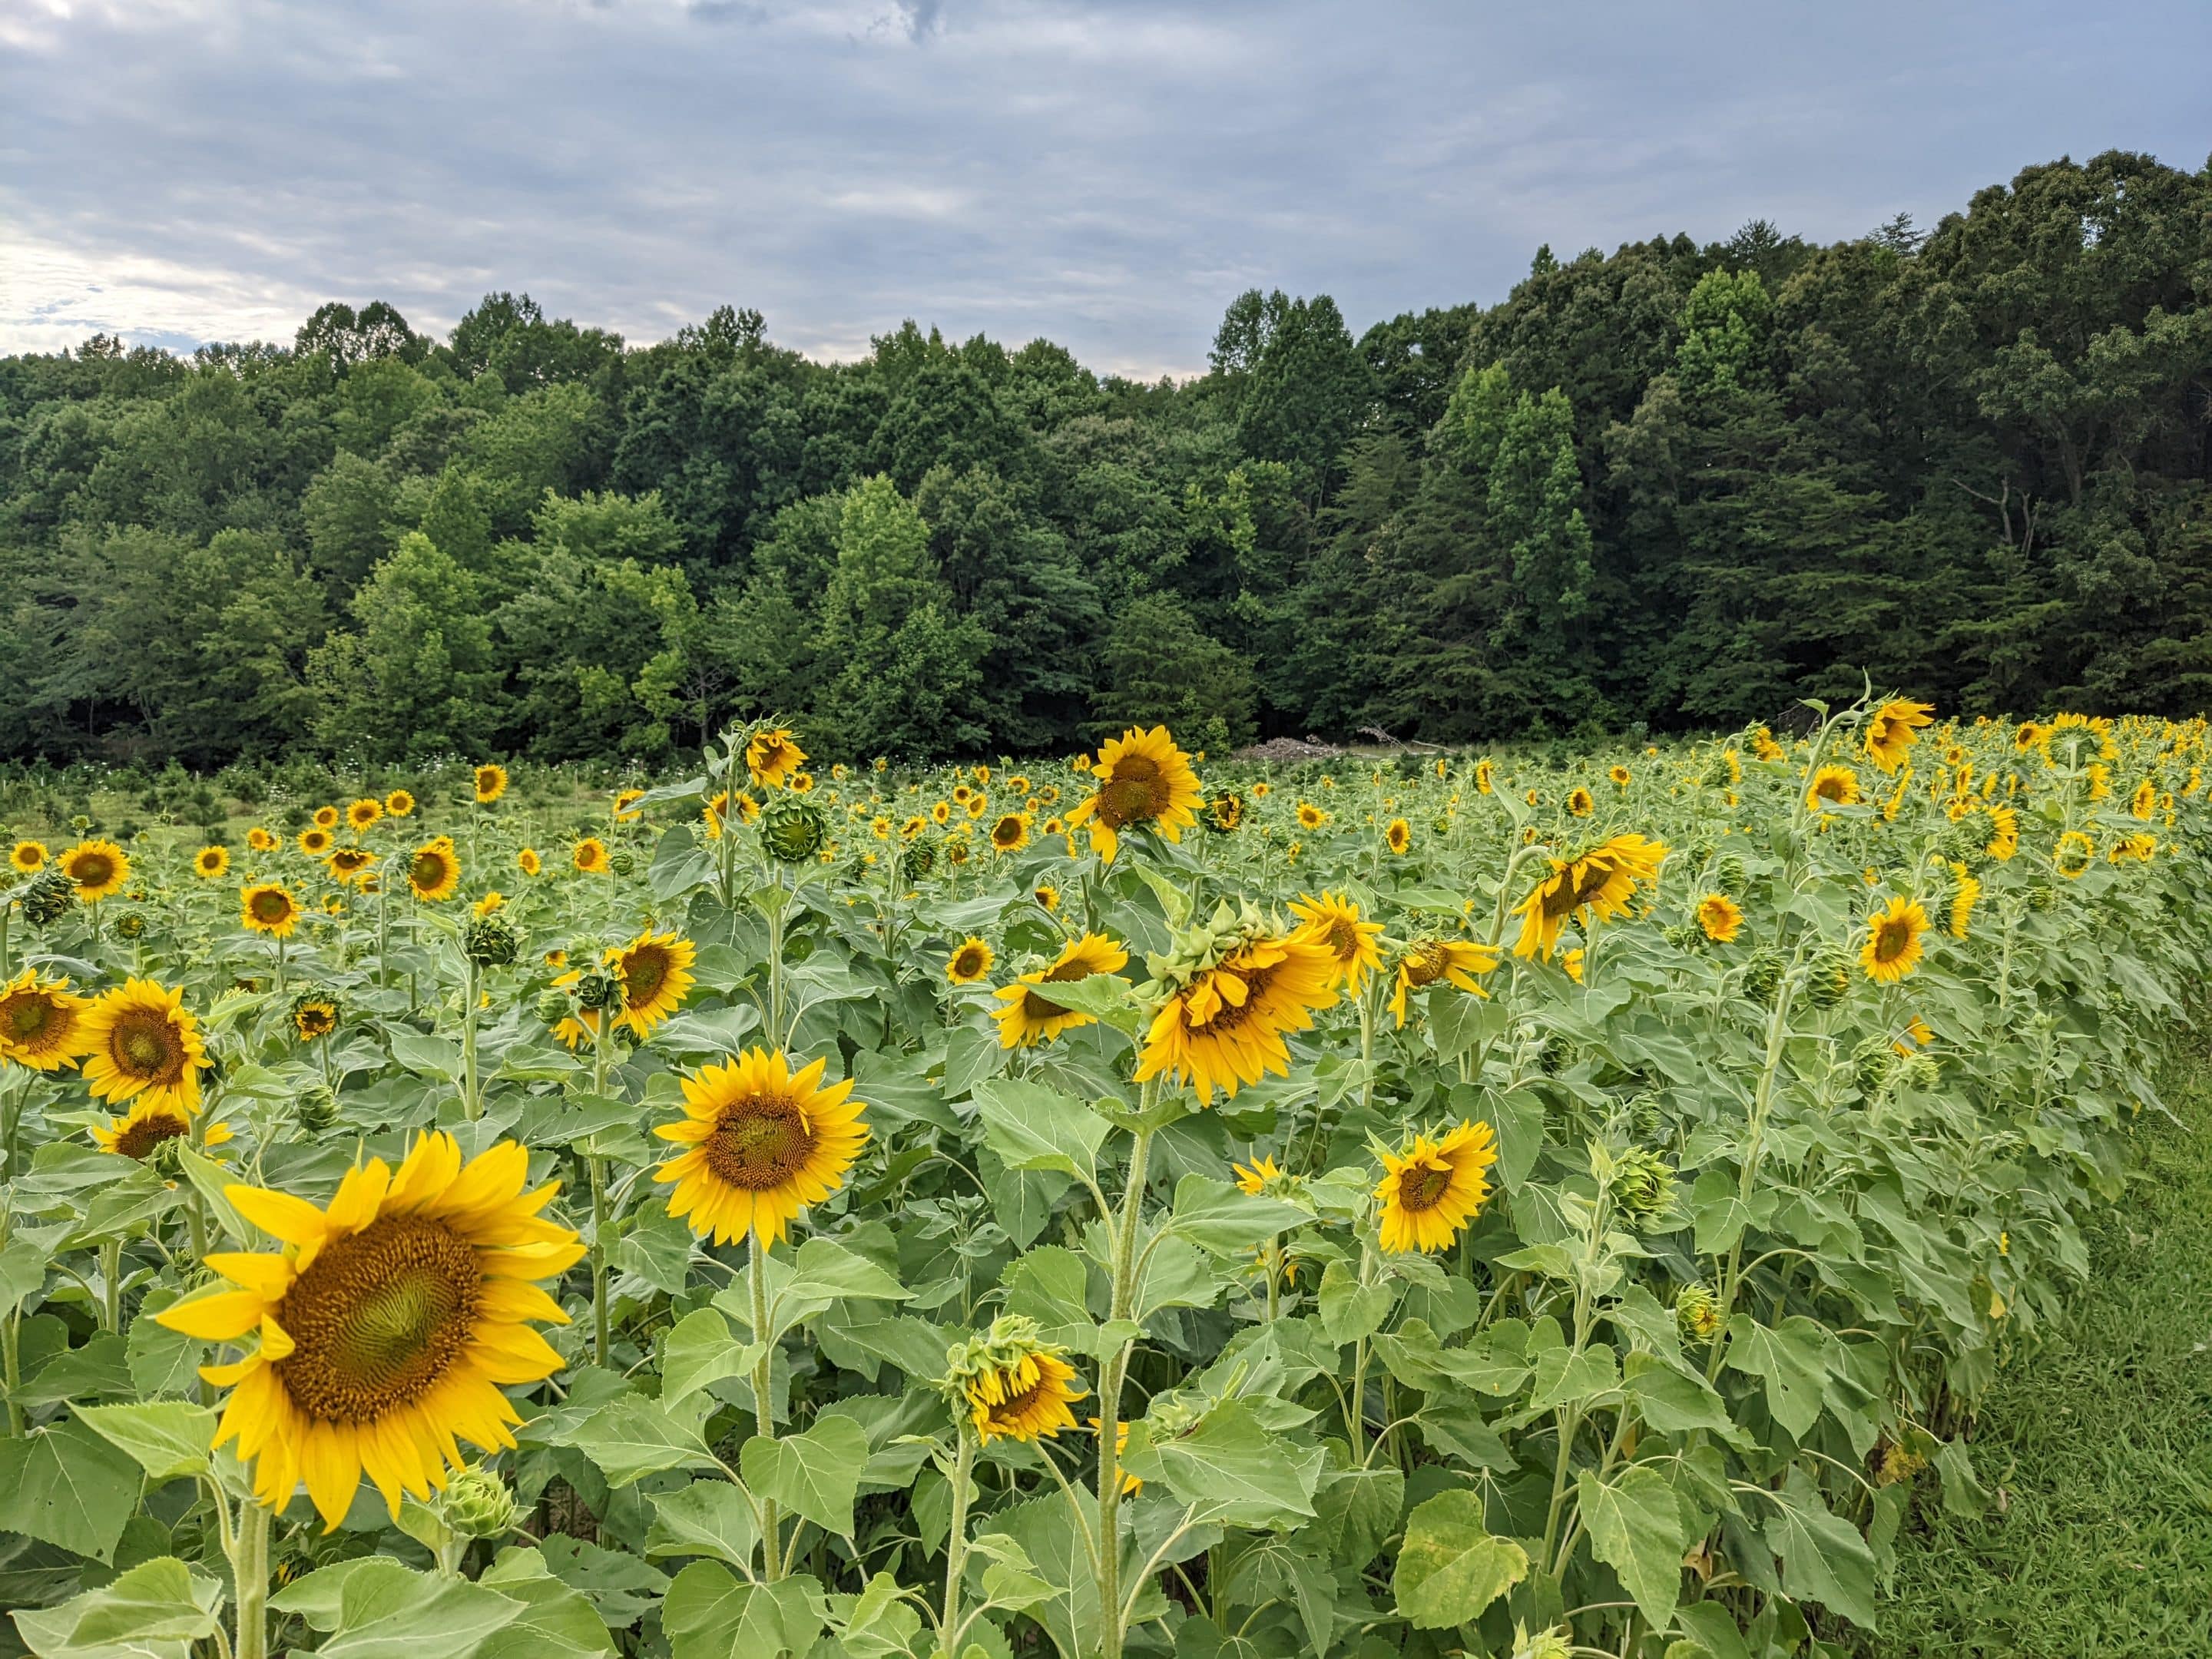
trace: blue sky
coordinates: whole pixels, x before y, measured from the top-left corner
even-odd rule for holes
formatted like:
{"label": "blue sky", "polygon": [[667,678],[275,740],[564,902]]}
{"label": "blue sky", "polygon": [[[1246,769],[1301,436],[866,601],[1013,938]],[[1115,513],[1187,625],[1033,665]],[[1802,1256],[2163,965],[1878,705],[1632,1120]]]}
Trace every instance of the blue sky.
{"label": "blue sky", "polygon": [[0,350],[56,349],[100,330],[180,348],[209,339],[282,339],[323,299],[390,300],[418,327],[442,331],[487,289],[528,289],[550,312],[654,340],[725,302],[761,308],[775,340],[821,356],[854,356],[908,315],[956,335],[1058,338],[1094,368],[1146,374],[1199,370],[1224,304],[1250,285],[1334,293],[1355,330],[1406,308],[1503,297],[1541,243],[1561,253],[1678,230],[1716,239],[1755,216],[1818,240],[1856,234],[1903,210],[1926,224],[2030,162],[2124,147],[2195,169],[2212,153],[2212,6],[2201,0],[2119,0],[2099,11],[2021,0],[1583,3],[876,0],[0,0]]}

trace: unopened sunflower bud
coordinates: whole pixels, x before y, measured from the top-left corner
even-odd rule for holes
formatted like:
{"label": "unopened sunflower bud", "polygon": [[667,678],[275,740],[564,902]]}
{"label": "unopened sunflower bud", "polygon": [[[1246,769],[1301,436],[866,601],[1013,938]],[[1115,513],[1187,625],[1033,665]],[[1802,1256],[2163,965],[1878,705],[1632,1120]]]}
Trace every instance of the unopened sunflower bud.
{"label": "unopened sunflower bud", "polygon": [[1881,1095],[1887,1086],[1895,1072],[1898,1057],[1886,1040],[1869,1043],[1859,1051],[1855,1060],[1855,1079],[1861,1095],[1870,1101]]}
{"label": "unopened sunflower bud", "polygon": [[2039,883],[2028,887],[2027,902],[2032,909],[2039,913],[2047,912],[2053,908],[2057,900],[2057,890],[2049,884]]}
{"label": "unopened sunflower bud", "polygon": [[581,973],[574,988],[576,1000],[580,1006],[589,1010],[604,1010],[618,1005],[622,996],[621,985],[612,975],[595,970]]}
{"label": "unopened sunflower bud", "polygon": [[1763,1005],[1771,1002],[1780,983],[1786,964],[1780,952],[1770,947],[1761,947],[1752,953],[1743,968],[1741,982],[1746,996],[1755,1004]]}
{"label": "unopened sunflower bud", "polygon": [[1531,1634],[1523,1625],[1516,1624],[1510,1659],[1571,1659],[1576,1650],[1569,1635],[1556,1628],[1547,1627]]}
{"label": "unopened sunflower bud", "polygon": [[1839,946],[1826,946],[1814,954],[1808,969],[1806,986],[1808,1000],[1815,1009],[1830,1010],[1840,1005],[1847,997],[1854,983],[1854,959],[1849,952]]}
{"label": "unopened sunflower bud", "polygon": [[474,1464],[453,1475],[438,1502],[439,1516],[454,1531],[472,1538],[491,1539],[503,1536],[514,1528],[520,1509],[503,1480],[495,1473]]}
{"label": "unopened sunflower bud", "polygon": [[1672,1212],[1674,1201],[1674,1171],[1656,1152],[1638,1148],[1620,1154],[1614,1160],[1609,1190],[1613,1204],[1638,1227],[1647,1226],[1664,1218]]}
{"label": "unopened sunflower bud", "polygon": [[1692,921],[1671,924],[1662,931],[1668,943],[1682,951],[1694,952],[1701,951],[1711,942],[1704,929]]}
{"label": "unopened sunflower bud", "polygon": [[1698,1283],[1685,1286],[1676,1298],[1674,1310],[1678,1331],[1686,1340],[1711,1342],[1723,1327],[1718,1301],[1711,1289]]}
{"label": "unopened sunflower bud", "polygon": [[1966,863],[1984,855],[1986,845],[1992,836],[1988,823],[1978,813],[1970,812],[1955,822],[1948,823],[1937,841],[1936,850],[1942,858],[1952,863]]}
{"label": "unopened sunflower bud", "polygon": [[629,877],[634,873],[636,866],[635,855],[627,848],[615,850],[611,854],[609,862],[610,871],[617,877]]}
{"label": "unopened sunflower bud", "polygon": [[166,1136],[152,1144],[143,1155],[142,1161],[167,1181],[176,1181],[183,1178],[183,1168],[179,1152],[188,1143],[187,1136],[182,1133]]}
{"label": "unopened sunflower bud", "polygon": [[786,864],[800,864],[816,857],[827,840],[827,825],[822,813],[809,802],[787,794],[775,796],[763,810],[758,826],[763,847],[770,857]]}
{"label": "unopened sunflower bud", "polygon": [[1716,890],[1732,894],[1740,893],[1747,884],[1747,872],[1742,859],[1735,854],[1726,854],[1718,857],[1714,863],[1711,884]]}
{"label": "unopened sunflower bud", "polygon": [[935,845],[926,840],[917,840],[908,847],[900,855],[899,870],[902,878],[908,882],[918,882],[933,872],[936,861]]}
{"label": "unopened sunflower bud", "polygon": [[514,928],[497,912],[471,920],[463,933],[464,950],[470,960],[481,966],[511,966],[520,952],[520,940]]}
{"label": "unopened sunflower bud", "polygon": [[319,1133],[332,1127],[338,1121],[339,1110],[337,1093],[326,1084],[316,1084],[305,1088],[295,1099],[295,1116],[301,1128],[312,1133]]}
{"label": "unopened sunflower bud", "polygon": [[569,1016],[571,1005],[568,997],[558,990],[549,990],[540,995],[536,1005],[536,1012],[539,1023],[550,1026],[556,1025]]}
{"label": "unopened sunflower bud", "polygon": [[43,928],[63,918],[76,902],[76,885],[59,870],[47,869],[34,877],[25,891],[21,902],[25,916],[33,925]]}
{"label": "unopened sunflower bud", "polygon": [[114,926],[118,937],[128,940],[135,941],[143,937],[147,930],[147,922],[143,915],[136,911],[129,911],[119,917]]}
{"label": "unopened sunflower bud", "polygon": [[1900,1086],[1909,1086],[1923,1091],[1932,1090],[1940,1079],[1941,1062],[1936,1054],[1923,1050],[1900,1058],[1895,1069]]}

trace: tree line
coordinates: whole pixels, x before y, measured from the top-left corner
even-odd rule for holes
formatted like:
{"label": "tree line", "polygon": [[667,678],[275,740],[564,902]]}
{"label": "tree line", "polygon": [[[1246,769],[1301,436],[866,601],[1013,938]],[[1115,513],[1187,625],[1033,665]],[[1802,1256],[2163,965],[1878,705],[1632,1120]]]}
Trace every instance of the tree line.
{"label": "tree line", "polygon": [[2194,173],[2122,152],[2031,167],[1921,234],[1904,217],[1857,240],[1817,246],[1756,221],[1722,243],[1662,238],[1561,260],[1545,248],[1504,301],[1403,313],[1354,336],[1332,299],[1248,292],[1228,305],[1204,375],[1149,384],[1091,373],[1056,343],[951,343],[908,322],[856,362],[816,362],[771,343],[758,313],[729,308],[646,348],[494,293],[438,342],[382,303],[323,306],[287,345],[210,345],[186,358],[96,337],[78,350],[0,362],[0,755],[221,763],[290,750],[392,760],[448,752],[665,761],[733,715],[786,714],[828,754],[925,756],[1065,750],[1130,721],[1168,720],[1200,746],[1370,726],[1433,740],[1727,726],[1856,690],[1863,672],[1958,711],[2198,711],[2212,705],[2212,168]]}

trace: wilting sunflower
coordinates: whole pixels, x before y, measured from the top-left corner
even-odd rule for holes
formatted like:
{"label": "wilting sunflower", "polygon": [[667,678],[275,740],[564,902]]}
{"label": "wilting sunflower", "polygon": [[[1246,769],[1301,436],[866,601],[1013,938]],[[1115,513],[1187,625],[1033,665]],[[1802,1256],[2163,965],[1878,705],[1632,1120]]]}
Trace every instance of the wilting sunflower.
{"label": "wilting sunflower", "polygon": [[1394,818],[1386,827],[1384,837],[1385,845],[1394,855],[1402,856],[1409,850],[1411,843],[1411,828],[1405,818]]}
{"label": "wilting sunflower", "polygon": [[963,940],[947,961],[945,970],[948,980],[957,986],[977,982],[987,975],[994,960],[994,955],[988,943],[980,938],[970,936]]}
{"label": "wilting sunflower", "polygon": [[352,885],[362,878],[364,872],[376,863],[378,855],[358,845],[334,848],[326,861],[325,867],[331,877],[343,884]]}
{"label": "wilting sunflower", "polygon": [[131,864],[120,846],[103,839],[80,842],[62,854],[58,861],[62,872],[76,887],[76,897],[83,902],[99,902],[121,890],[130,878]]}
{"label": "wilting sunflower", "polygon": [[1408,994],[1443,981],[1479,996],[1486,996],[1476,976],[1488,975],[1498,967],[1501,957],[1495,947],[1468,941],[1423,937],[1410,943],[1398,961],[1390,1006],[1397,1027],[1402,1029],[1407,1020]]}
{"label": "wilting sunflower", "polygon": [[1491,1126],[1464,1121],[1437,1140],[1420,1134],[1397,1154],[1382,1153],[1385,1173],[1374,1192],[1382,1206],[1379,1243],[1384,1251],[1434,1253],[1449,1246],[1467,1223],[1479,1214],[1491,1191],[1486,1176],[1498,1158]]}
{"label": "wilting sunflower", "polygon": [[1923,938],[1930,926],[1924,908],[1916,900],[1898,896],[1869,920],[1868,936],[1860,951],[1860,960],[1869,977],[1880,983],[1894,983],[1916,969],[1923,954]]}
{"label": "wilting sunflower", "polygon": [[1591,792],[1586,787],[1578,786],[1570,791],[1566,798],[1566,809],[1571,815],[1577,817],[1586,817],[1594,814],[1595,803]]}
{"label": "wilting sunflower", "polygon": [[1300,801],[1296,807],[1297,820],[1301,829],[1310,831],[1319,828],[1328,816],[1321,808],[1305,801]]}
{"label": "wilting sunflower", "polygon": [[198,1069],[204,1060],[204,1048],[195,1017],[183,1006],[182,989],[167,989],[152,981],[134,978],[98,997],[85,1015],[83,1074],[94,1097],[117,1103],[141,1098],[197,1114],[200,1100]]}
{"label": "wilting sunflower", "polygon": [[1127,953],[1119,944],[1103,933],[1089,933],[1064,945],[1053,963],[1024,975],[994,993],[1003,1006],[994,1011],[1002,1048],[1030,1047],[1071,1030],[1095,1024],[1093,1016],[1073,1011],[1051,1000],[1039,988],[1084,980],[1098,974],[1115,974],[1127,964]]}
{"label": "wilting sunflower", "polygon": [[770,788],[781,787],[788,776],[804,765],[808,757],[788,729],[779,727],[758,731],[750,738],[744,752],[749,775],[756,785]]}
{"label": "wilting sunflower", "polygon": [[1863,744],[1866,754],[1882,772],[1894,773],[1917,739],[1917,730],[1933,724],[1933,706],[1904,700],[1890,700],[1870,714],[1864,731]]}
{"label": "wilting sunflower", "polygon": [[262,883],[240,890],[240,924],[248,930],[276,939],[289,939],[295,930],[301,909],[294,895],[281,884]]}
{"label": "wilting sunflower", "polygon": [[337,1029],[339,1020],[339,1011],[335,999],[323,993],[312,991],[303,993],[294,1000],[289,1012],[296,1037],[304,1042],[316,1040],[331,1036]]}
{"label": "wilting sunflower", "polygon": [[1357,996],[1370,974],[1381,971],[1382,957],[1377,941],[1384,932],[1382,923],[1363,921],[1358,903],[1336,893],[1325,891],[1317,897],[1308,894],[1291,902],[1288,908],[1330,952],[1332,964],[1330,986],[1346,982],[1351,994]]}
{"label": "wilting sunflower", "polygon": [[668,1203],[669,1214],[687,1220],[694,1232],[723,1244],[751,1232],[763,1246],[782,1240],[801,1208],[821,1201],[842,1186],[844,1176],[868,1137],[862,1103],[850,1099],[851,1079],[822,1087],[825,1060],[819,1058],[794,1075],[782,1053],[754,1048],[731,1061],[711,1065],[682,1083],[684,1116],[655,1128],[657,1136],[688,1149],[656,1169],[656,1182],[675,1184]]}
{"label": "wilting sunflower", "polygon": [[319,829],[335,831],[342,820],[339,810],[335,805],[325,805],[315,809],[313,817],[313,824]]}
{"label": "wilting sunflower", "polygon": [[45,979],[33,968],[26,968],[0,987],[0,1060],[40,1071],[54,1071],[71,1064],[90,1051],[93,1042],[87,1022],[92,1002],[70,991],[67,978]]}
{"label": "wilting sunflower", "polygon": [[1120,832],[1133,825],[1144,825],[1179,843],[1182,830],[1193,826],[1204,794],[1187,755],[1176,745],[1165,726],[1146,730],[1132,727],[1102,746],[1091,768],[1096,790],[1068,816],[1069,827],[1086,827],[1091,848],[1104,861],[1111,862],[1118,851]]}
{"label": "wilting sunflower", "polygon": [[1806,804],[1808,809],[1818,811],[1826,807],[1850,805],[1857,803],[1861,798],[1859,781],[1855,771],[1848,766],[1829,765],[1818,769],[1807,794]]}
{"label": "wilting sunflower", "polygon": [[218,879],[227,874],[230,865],[230,854],[228,848],[217,844],[202,848],[195,855],[193,862],[194,874],[203,879]]}
{"label": "wilting sunflower", "polygon": [[1567,919],[1590,912],[1603,921],[1623,911],[1640,884],[1654,883],[1668,848],[1638,834],[1617,835],[1571,860],[1552,859],[1553,874],[1540,881],[1516,909],[1523,924],[1515,946],[1516,956],[1551,957]]}
{"label": "wilting sunflower", "polygon": [[1739,905],[1727,895],[1716,892],[1705,895],[1697,907],[1696,918],[1706,938],[1716,943],[1729,943],[1735,939],[1744,921],[1744,913]]}
{"label": "wilting sunflower", "polygon": [[611,866],[609,853],[604,842],[597,837],[586,837],[576,843],[572,849],[571,859],[572,867],[580,874],[605,874]]}
{"label": "wilting sunflower", "polygon": [[311,827],[301,831],[296,839],[300,851],[310,857],[319,858],[325,856],[331,849],[334,843],[334,837],[330,830],[318,827]]}
{"label": "wilting sunflower", "polygon": [[400,788],[391,791],[385,799],[385,807],[387,813],[395,817],[404,817],[410,815],[416,805],[415,799],[409,791]]}
{"label": "wilting sunflower", "polygon": [[259,853],[266,853],[275,850],[279,844],[277,837],[264,827],[255,826],[248,830],[246,839],[249,849]]}
{"label": "wilting sunflower", "polygon": [[1954,862],[1951,867],[1957,884],[1953,895],[1948,918],[1948,931],[1953,938],[1963,939],[1969,936],[1972,913],[1982,890],[1981,884],[1964,864]]}
{"label": "wilting sunflower", "polygon": [[1285,1036],[1310,1026],[1313,1011],[1334,1001],[1338,965],[1329,945],[1308,927],[1302,927],[1283,938],[1261,934],[1235,946],[1213,966],[1200,969],[1160,1005],[1146,1034],[1134,1077],[1140,1082],[1162,1075],[1193,1089],[1202,1104],[1209,1104],[1217,1087],[1232,1099],[1241,1086],[1258,1082],[1267,1072],[1287,1076],[1289,1060]]}
{"label": "wilting sunflower", "polygon": [[2059,872],[2069,880],[2077,879],[2094,864],[2096,854],[2094,843],[2087,835],[2079,830],[2068,830],[2060,836],[2054,849],[2053,864]]}
{"label": "wilting sunflower", "polygon": [[970,1420],[982,1443],[1000,1437],[1030,1443],[1076,1425],[1069,1404],[1088,1392],[1076,1383],[1074,1369],[1054,1349],[1040,1343],[1002,1367],[988,1367],[963,1381],[963,1391],[970,1410]]}
{"label": "wilting sunflower", "polygon": [[694,943],[672,933],[642,933],[627,945],[609,950],[604,958],[622,987],[623,1008],[618,1020],[642,1039],[678,1009],[695,981],[690,971],[697,953]]}
{"label": "wilting sunflower", "polygon": [[357,836],[374,825],[386,815],[386,807],[381,801],[373,797],[364,797],[352,801],[346,810],[346,823]]}
{"label": "wilting sunflower", "polygon": [[43,868],[49,856],[47,848],[35,840],[24,839],[15,843],[10,854],[10,866],[19,874],[32,874]]}
{"label": "wilting sunflower", "polygon": [[1000,854],[1017,852],[1025,848],[1030,843],[1032,816],[1026,812],[1010,812],[1003,815],[994,823],[990,832],[990,840],[994,851]]}
{"label": "wilting sunflower", "polygon": [[450,837],[441,836],[418,848],[409,862],[409,890],[418,901],[438,903],[452,897],[458,888],[461,873],[458,853]]}
{"label": "wilting sunflower", "polygon": [[280,1509],[301,1480],[330,1531],[343,1519],[365,1471],[396,1516],[404,1492],[425,1499],[462,1465],[458,1437],[490,1450],[514,1447],[510,1427],[522,1420],[501,1389],[550,1377],[563,1363],[531,1323],[567,1323],[567,1315],[534,1281],[556,1278],[586,1254],[574,1231],[539,1218],[558,1183],[526,1192],[529,1155],[518,1144],[501,1140],[465,1164],[454,1138],[442,1132],[420,1134],[396,1173],[380,1158],[348,1171],[326,1211],[283,1192],[235,1184],[226,1194],[241,1215],[287,1246],[280,1254],[216,1253],[205,1264],[239,1289],[217,1291],[160,1311],[158,1323],[202,1340],[253,1346],[240,1360],[201,1370],[208,1382],[232,1388],[214,1443],[237,1440],[239,1457],[252,1463],[256,1498]]}
{"label": "wilting sunflower", "polygon": [[[193,1125],[191,1116],[173,1106],[143,1099],[134,1103],[126,1114],[114,1117],[107,1126],[94,1126],[91,1135],[102,1150],[143,1162],[165,1142],[190,1137]],[[227,1123],[209,1124],[201,1144],[210,1148],[228,1143],[234,1136]]]}
{"label": "wilting sunflower", "polygon": [[508,775],[503,767],[495,763],[484,763],[475,767],[473,775],[474,793],[477,804],[487,805],[495,803],[506,793],[509,781]]}

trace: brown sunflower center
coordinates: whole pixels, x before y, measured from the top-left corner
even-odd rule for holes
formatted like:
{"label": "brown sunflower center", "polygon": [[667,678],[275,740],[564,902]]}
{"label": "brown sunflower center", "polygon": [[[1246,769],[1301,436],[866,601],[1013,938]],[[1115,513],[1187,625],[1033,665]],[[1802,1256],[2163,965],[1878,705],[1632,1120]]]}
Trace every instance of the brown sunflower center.
{"label": "brown sunflower center", "polygon": [[1155,762],[1143,756],[1127,756],[1116,762],[1110,777],[1099,788],[1097,817],[1109,828],[1117,829],[1130,822],[1156,817],[1166,810],[1169,794],[1160,769]]}
{"label": "brown sunflower center", "polygon": [[654,1000],[667,978],[670,966],[666,953],[657,946],[642,946],[624,957],[622,969],[626,1004],[633,1009],[647,1006]]}
{"label": "brown sunflower center", "polygon": [[1453,1170],[1446,1164],[1425,1162],[1418,1168],[1401,1172],[1398,1189],[1399,1203],[1403,1209],[1414,1212],[1425,1212],[1435,1207],[1441,1200],[1451,1184]]}
{"label": "brown sunflower center", "polygon": [[1012,847],[1019,842],[1023,836],[1023,827],[1018,819],[1010,817],[1000,820],[993,831],[993,838],[995,844],[1000,847]]}
{"label": "brown sunflower center", "polygon": [[1237,1030],[1265,998],[1267,987],[1276,970],[1274,965],[1243,967],[1232,971],[1225,968],[1213,970],[1211,979],[1216,981],[1225,980],[1243,984],[1244,994],[1241,1000],[1233,1000],[1225,994],[1220,996],[1218,1010],[1200,1024],[1209,1034],[1224,1035]]}
{"label": "brown sunflower center", "polygon": [[1051,1386],[1050,1378],[1041,1376],[1037,1381],[1026,1387],[1008,1393],[998,1402],[990,1407],[990,1416],[994,1425],[1018,1425]]}
{"label": "brown sunflower center", "polygon": [[88,853],[79,855],[72,863],[71,876],[80,885],[94,886],[104,884],[113,877],[113,862],[104,854]]}
{"label": "brown sunflower center", "polygon": [[0,1002],[0,1029],[4,1029],[10,1037],[18,1042],[30,1042],[45,1031],[55,1011],[51,1000],[41,994],[32,992],[12,996]]}
{"label": "brown sunflower center", "polygon": [[978,977],[985,970],[981,951],[971,947],[964,949],[957,955],[953,965],[954,973],[963,978]]}
{"label": "brown sunflower center", "polygon": [[273,891],[262,891],[254,895],[252,902],[252,912],[258,921],[269,924],[280,923],[291,915],[291,902],[283,893]]}
{"label": "brown sunflower center", "polygon": [[1875,960],[1885,964],[1893,962],[1905,954],[1911,941],[1912,931],[1909,917],[1887,918],[1877,925],[1875,941]]}
{"label": "brown sunflower center", "polygon": [[1841,778],[1826,777],[1817,781],[1815,787],[1815,795],[1820,799],[1833,802],[1842,802],[1846,785]]}
{"label": "brown sunflower center", "polygon": [[1327,936],[1328,945],[1339,962],[1351,962],[1359,954],[1360,939],[1358,930],[1351,922],[1340,916],[1331,920]]}
{"label": "brown sunflower center", "polygon": [[471,1337],[482,1279],[474,1248],[440,1223],[404,1215],[384,1217],[362,1231],[329,1244],[287,1293],[276,1312],[277,1322],[296,1343],[294,1352],[274,1367],[295,1405],[312,1418],[335,1422],[368,1422],[418,1397],[436,1382],[463,1352]]}
{"label": "brown sunflower center", "polygon": [[180,1116],[161,1114],[143,1118],[131,1124],[118,1135],[114,1151],[135,1160],[143,1161],[162,1142],[183,1137],[189,1133],[189,1124]]}
{"label": "brown sunflower center", "polygon": [[335,1011],[325,1006],[311,1005],[299,1010],[295,1016],[296,1027],[303,1036],[313,1037],[326,1035],[334,1028],[336,1022]]}
{"label": "brown sunflower center", "polygon": [[434,853],[418,854],[413,862],[411,874],[415,885],[427,889],[433,889],[441,884],[446,878],[447,866],[444,858]]}
{"label": "brown sunflower center", "polygon": [[817,1142],[815,1134],[790,1102],[755,1097],[724,1109],[716,1127],[703,1144],[706,1163],[714,1176],[730,1185],[750,1191],[769,1190],[781,1185],[806,1166]]}
{"label": "brown sunflower center", "polygon": [[1448,956],[1439,945],[1432,941],[1416,944],[1404,961],[1402,970],[1409,986],[1417,988],[1428,986],[1443,976],[1449,966]]}
{"label": "brown sunflower center", "polygon": [[169,1084],[179,1080],[184,1069],[184,1054],[165,1015],[136,1009],[122,1015],[110,1031],[110,1054],[118,1068],[133,1077],[151,1083]]}

